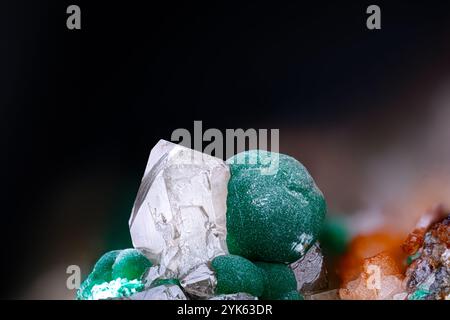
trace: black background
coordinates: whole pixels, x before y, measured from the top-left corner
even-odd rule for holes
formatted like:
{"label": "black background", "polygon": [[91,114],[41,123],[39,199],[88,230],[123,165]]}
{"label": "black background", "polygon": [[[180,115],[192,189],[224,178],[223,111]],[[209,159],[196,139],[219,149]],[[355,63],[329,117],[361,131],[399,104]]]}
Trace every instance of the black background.
{"label": "black background", "polygon": [[[115,219],[105,215],[116,203],[110,200],[120,198],[121,223],[126,222],[151,147],[161,138],[169,139],[173,130],[180,127],[192,130],[194,120],[202,120],[205,128],[279,128],[287,125],[306,127],[327,127],[379,111],[370,109],[374,101],[388,98],[420,68],[440,58],[437,69],[448,69],[450,5],[447,1],[402,1],[376,2],[382,7],[382,30],[370,31],[365,28],[367,1],[348,1],[269,3],[218,2],[128,1],[113,3],[109,1],[2,1],[0,8],[0,126],[2,185],[1,225],[2,245],[2,297],[17,299],[33,278],[67,249],[67,241],[78,242],[80,252],[93,249],[82,242],[96,232],[103,232],[98,226]],[[82,193],[72,192],[68,206],[62,207],[57,216],[49,207],[66,181],[78,177]],[[82,11],[82,30],[66,29],[66,9],[69,4],[79,4]],[[398,113],[415,111],[410,108],[395,110]],[[109,246],[96,247],[96,255]]]}

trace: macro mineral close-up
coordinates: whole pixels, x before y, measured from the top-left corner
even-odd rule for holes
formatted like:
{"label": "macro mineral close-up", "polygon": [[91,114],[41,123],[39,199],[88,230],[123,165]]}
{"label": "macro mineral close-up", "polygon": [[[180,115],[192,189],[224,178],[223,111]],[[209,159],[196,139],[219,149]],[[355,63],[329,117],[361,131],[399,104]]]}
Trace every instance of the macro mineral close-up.
{"label": "macro mineral close-up", "polygon": [[[101,257],[78,291],[77,298],[84,300],[115,299],[142,300],[339,300],[386,300],[449,299],[449,213],[442,206],[424,214],[406,239],[383,231],[358,235],[349,242],[349,234],[344,225],[333,220],[326,220],[326,205],[324,197],[306,168],[294,158],[283,154],[259,150],[253,150],[240,153],[226,161],[162,140],[151,151],[129,222],[130,235],[135,248],[110,251]],[[267,170],[268,165],[276,161],[275,170]],[[322,250],[319,240],[323,243],[326,250]]]}
{"label": "macro mineral close-up", "polygon": [[413,260],[406,271],[405,287],[408,293],[408,299],[413,300],[430,300],[441,299],[450,300],[450,217],[448,216],[441,221],[437,222],[425,233],[420,246],[416,252],[411,252],[414,256]]}

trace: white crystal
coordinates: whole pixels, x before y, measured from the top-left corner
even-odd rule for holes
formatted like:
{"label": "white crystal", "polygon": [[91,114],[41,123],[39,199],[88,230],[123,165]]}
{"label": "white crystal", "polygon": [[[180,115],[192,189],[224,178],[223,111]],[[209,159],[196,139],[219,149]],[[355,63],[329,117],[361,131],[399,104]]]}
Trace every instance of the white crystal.
{"label": "white crystal", "polygon": [[319,244],[317,241],[307,252],[304,256],[290,265],[291,270],[293,271],[297,282],[297,290],[301,293],[305,295],[311,294],[327,288],[328,284],[327,271],[325,265],[324,258]]}
{"label": "white crystal", "polygon": [[129,222],[130,231],[134,247],[142,250],[152,262],[168,272],[181,278],[200,265],[212,260],[216,256],[228,253],[226,242],[226,208],[227,186],[230,175],[229,168],[223,160],[166,141],[160,140],[151,152]]}

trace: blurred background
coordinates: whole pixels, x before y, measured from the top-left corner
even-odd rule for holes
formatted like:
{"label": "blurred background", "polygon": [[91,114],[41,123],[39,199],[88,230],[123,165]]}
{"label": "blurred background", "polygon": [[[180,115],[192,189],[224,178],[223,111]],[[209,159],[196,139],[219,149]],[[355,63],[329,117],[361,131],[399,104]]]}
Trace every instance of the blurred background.
{"label": "blurred background", "polygon": [[[290,4],[248,4],[223,2],[195,3],[146,3],[131,1],[114,4],[104,1],[18,1],[2,1],[0,7],[0,127],[2,182],[2,274],[1,299],[73,299],[75,292],[66,288],[66,266],[77,264],[85,277],[97,259],[107,250],[131,247],[128,220],[150,150],[160,138],[169,140],[173,130],[183,127],[193,132],[193,120],[203,120],[203,128],[280,129],[280,150],[298,159],[308,168],[327,199],[330,215],[337,214],[348,219],[352,232],[358,233],[381,227],[404,233],[409,232],[422,212],[438,203],[450,204],[450,3],[446,1],[376,1],[381,8],[382,30],[370,31],[366,28],[366,8],[372,1],[324,1]],[[66,7],[78,3],[82,13],[82,30],[72,32],[66,28]]]}

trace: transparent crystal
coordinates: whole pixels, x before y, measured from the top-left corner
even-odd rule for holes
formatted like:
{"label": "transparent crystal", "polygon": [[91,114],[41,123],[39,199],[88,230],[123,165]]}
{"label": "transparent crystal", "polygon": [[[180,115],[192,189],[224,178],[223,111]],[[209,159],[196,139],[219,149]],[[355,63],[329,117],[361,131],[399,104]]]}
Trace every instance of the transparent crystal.
{"label": "transparent crystal", "polygon": [[227,186],[230,175],[228,166],[220,159],[160,139],[156,146],[152,149],[137,197],[129,221],[130,231],[134,247],[142,250],[151,261],[180,279],[202,264],[211,260],[216,256],[228,253],[226,242],[226,208]]}

